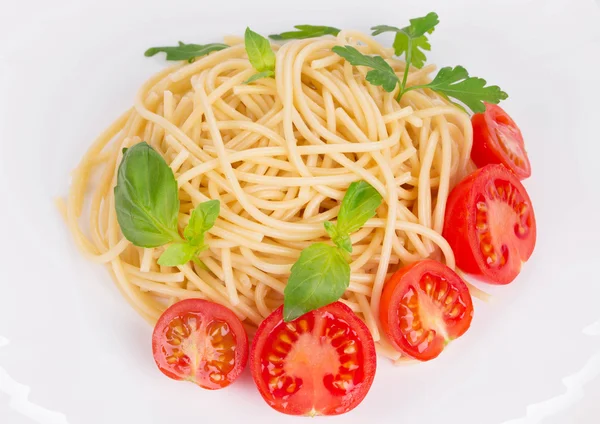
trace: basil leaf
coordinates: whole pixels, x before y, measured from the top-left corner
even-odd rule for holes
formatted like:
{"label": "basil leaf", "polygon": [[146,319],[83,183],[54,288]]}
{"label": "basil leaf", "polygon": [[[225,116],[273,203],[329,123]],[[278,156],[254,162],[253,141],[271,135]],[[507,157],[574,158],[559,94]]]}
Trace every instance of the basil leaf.
{"label": "basil leaf", "polygon": [[343,199],[338,216],[337,227],[338,231],[342,233],[353,233],[359,229],[371,218],[375,215],[377,209],[382,202],[382,198],[375,188],[365,181],[359,181],[351,183]]}
{"label": "basil leaf", "polygon": [[220,212],[220,200],[210,200],[199,204],[193,211],[188,224],[184,231],[184,237],[188,240],[190,245],[197,247],[203,245],[205,232],[212,228]]}
{"label": "basil leaf", "polygon": [[119,166],[117,177],[117,184],[114,190],[117,219],[124,236],[136,246],[145,247],[157,247],[173,241],[181,239],[178,232],[178,223],[179,203],[177,183],[171,169],[160,155],[146,143],[142,142],[137,144],[126,151]]}
{"label": "basil leaf", "polygon": [[158,260],[158,264],[164,266],[174,266],[181,265],[185,264],[194,258],[197,254],[199,250],[198,247],[193,246],[187,243],[174,243],[169,246],[161,255]]}
{"label": "basil leaf", "polygon": [[336,225],[328,221],[324,222],[325,228],[335,245],[341,249],[343,249],[350,254],[352,251],[352,244],[350,236],[347,232],[340,232]]}
{"label": "basil leaf", "polygon": [[249,84],[257,80],[270,77],[274,77],[275,73],[275,72],[270,70],[268,71],[264,71],[253,75],[244,82],[244,84]]}
{"label": "basil leaf", "polygon": [[291,321],[310,311],[314,310],[338,300],[343,294],[349,285],[350,275],[350,266],[344,257],[340,249],[323,243],[316,243],[303,250],[298,260],[292,267],[290,277],[284,291],[284,321]]}
{"label": "basil leaf", "polygon": [[180,41],[177,46],[152,47],[146,50],[144,54],[147,58],[153,56],[160,52],[166,53],[166,60],[171,61],[187,60],[187,61],[192,62],[197,58],[208,54],[212,52],[224,49],[229,47],[228,45],[219,43],[213,43],[204,45],[192,44],[187,44]]}
{"label": "basil leaf", "polygon": [[258,72],[273,71],[275,70],[276,57],[271,47],[269,40],[257,33],[253,31],[248,27],[245,33],[245,47],[250,63]]}

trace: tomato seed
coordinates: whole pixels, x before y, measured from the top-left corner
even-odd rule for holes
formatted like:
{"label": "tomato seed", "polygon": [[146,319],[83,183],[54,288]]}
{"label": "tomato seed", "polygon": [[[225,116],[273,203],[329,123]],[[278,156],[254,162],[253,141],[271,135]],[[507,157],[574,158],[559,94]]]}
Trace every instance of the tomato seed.
{"label": "tomato seed", "polygon": [[298,323],[298,324],[303,332],[307,332],[308,330],[308,322],[305,320],[300,320]]}
{"label": "tomato seed", "polygon": [[461,307],[460,309],[459,305],[455,305],[452,309],[448,315],[450,318],[454,318],[458,317],[461,311]]}
{"label": "tomato seed", "polygon": [[218,382],[222,380],[223,378],[222,374],[215,373],[211,373],[210,376],[211,380]]}
{"label": "tomato seed", "polygon": [[282,362],[282,358],[274,354],[269,354],[268,359],[269,361],[274,363],[278,363]]}
{"label": "tomato seed", "polygon": [[351,345],[344,348],[343,352],[346,354],[351,354],[356,353],[357,350],[355,346],[353,345]]}

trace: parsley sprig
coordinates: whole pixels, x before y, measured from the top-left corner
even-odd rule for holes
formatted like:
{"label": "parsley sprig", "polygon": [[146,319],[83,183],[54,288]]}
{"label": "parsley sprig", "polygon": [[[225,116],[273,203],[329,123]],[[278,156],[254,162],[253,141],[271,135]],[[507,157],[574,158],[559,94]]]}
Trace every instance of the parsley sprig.
{"label": "parsley sprig", "polygon": [[[463,66],[457,66],[455,67],[445,67],[440,69],[434,80],[428,84],[413,86],[406,88],[404,92],[419,89],[428,88],[441,94],[448,99],[453,98],[458,100],[464,104],[475,113],[479,113],[484,112],[486,108],[484,102],[496,104],[508,97],[507,93],[501,90],[499,86],[486,86],[487,82],[483,79],[478,77],[471,77]],[[456,106],[462,106],[453,102]]]}
{"label": "parsley sprig", "polygon": [[423,17],[415,18],[411,19],[409,26],[401,28],[383,25],[372,27],[374,36],[385,32],[396,32],[393,44],[395,54],[400,57],[404,54],[407,65],[404,72],[402,82],[402,88],[406,85],[409,69],[409,64],[412,64],[419,69],[423,67],[426,59],[424,51],[430,51],[431,47],[428,40],[427,35],[432,33],[439,22],[438,14],[431,12]]}
{"label": "parsley sprig", "polygon": [[373,56],[365,55],[358,51],[355,47],[349,46],[334,46],[332,51],[342,57],[355,66],[365,66],[373,69],[367,72],[366,78],[371,84],[383,87],[385,91],[390,92],[394,91],[400,80],[391,66],[380,56]]}
{"label": "parsley sprig", "polygon": [[411,19],[409,26],[401,28],[384,25],[372,27],[373,35],[389,32],[395,32],[394,49],[396,56],[404,55],[406,65],[401,80],[394,70],[382,57],[365,55],[352,46],[336,46],[332,50],[355,66],[364,66],[372,68],[366,75],[367,81],[374,85],[381,86],[386,92],[393,92],[398,86],[397,100],[400,101],[401,97],[407,92],[418,89],[430,89],[438,93],[460,107],[453,99],[462,103],[476,113],[485,111],[485,102],[497,104],[509,96],[496,85],[488,86],[484,79],[470,76],[465,68],[461,66],[441,68],[434,80],[427,84],[412,86],[407,86],[407,82],[410,66],[423,67],[426,59],[425,52],[431,49],[427,35],[432,33],[439,22],[438,15],[432,12],[425,16]]}

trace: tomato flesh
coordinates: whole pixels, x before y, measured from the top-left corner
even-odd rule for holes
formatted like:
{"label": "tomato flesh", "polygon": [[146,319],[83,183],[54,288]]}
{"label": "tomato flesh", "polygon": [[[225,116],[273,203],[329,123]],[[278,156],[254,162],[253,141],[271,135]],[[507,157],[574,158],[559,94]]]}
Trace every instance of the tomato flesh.
{"label": "tomato flesh", "polygon": [[464,271],[478,276],[488,282],[498,284],[507,284],[513,281],[520,272],[521,264],[529,259],[535,246],[536,234],[536,221],[531,201],[525,189],[517,178],[502,165],[488,165],[476,171],[455,187],[448,198],[443,235],[447,239],[455,254],[458,267]]}
{"label": "tomato flesh", "polygon": [[502,164],[514,173],[521,180],[531,176],[531,166],[525,148],[522,134],[518,126],[504,110],[495,104],[486,104],[486,112],[477,114],[472,117],[473,135],[473,145],[471,153],[471,157],[476,165],[480,167],[490,164]]}
{"label": "tomato flesh", "polygon": [[372,383],[376,367],[376,357],[373,339],[367,327],[348,307],[338,301],[317,310],[310,312],[291,322],[283,322],[283,307],[273,312],[258,328],[251,350],[251,369],[254,380],[262,396],[269,405],[280,412],[293,415],[334,415],[346,412],[357,406],[366,395]]}
{"label": "tomato flesh", "polygon": [[159,319],[154,329],[152,344],[155,362],[161,371],[170,378],[192,382],[206,389],[219,389],[227,386],[237,378],[245,366],[248,355],[248,340],[242,324],[232,311],[221,305],[201,299],[188,299],[179,302],[167,309]]}
{"label": "tomato flesh", "polygon": [[471,296],[466,285],[456,273],[446,266],[433,260],[422,260],[399,270],[387,281],[383,291],[380,307],[380,319],[383,330],[394,347],[405,355],[423,361],[431,360],[439,355],[450,341],[456,339],[466,332],[471,323],[473,311]]}

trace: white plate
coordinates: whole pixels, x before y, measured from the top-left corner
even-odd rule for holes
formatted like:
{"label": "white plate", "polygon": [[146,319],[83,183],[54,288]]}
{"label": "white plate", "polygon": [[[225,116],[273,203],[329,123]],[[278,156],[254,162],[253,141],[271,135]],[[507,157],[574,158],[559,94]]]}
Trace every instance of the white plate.
{"label": "white plate", "polygon": [[274,412],[262,401],[248,374],[227,390],[212,392],[164,378],[155,368],[150,351],[150,329],[122,299],[104,269],[81,258],[52,203],[52,197],[66,193],[70,172],[96,135],[130,105],[141,82],[165,65],[162,59],[146,59],[142,54],[147,47],[183,40],[198,43],[217,41],[227,33],[241,34],[248,24],[261,33],[291,29],[292,24],[317,23],[366,30],[374,24],[405,25],[408,19],[435,9],[442,21],[432,38],[430,61],[443,65],[461,65],[503,87],[511,96],[503,105],[522,127],[534,171],[526,184],[536,209],[539,242],[532,258],[513,285],[493,288],[494,300],[487,305],[477,301],[472,329],[434,362],[408,367],[395,367],[382,358],[371,392],[357,410],[326,422],[375,422],[491,424],[514,423],[586,424],[600,422],[600,275],[599,125],[600,11],[592,0],[404,1],[247,1],[49,0],[2,1],[0,21],[0,226],[2,237],[0,261],[0,423],[144,423],[201,422],[300,422]]}

